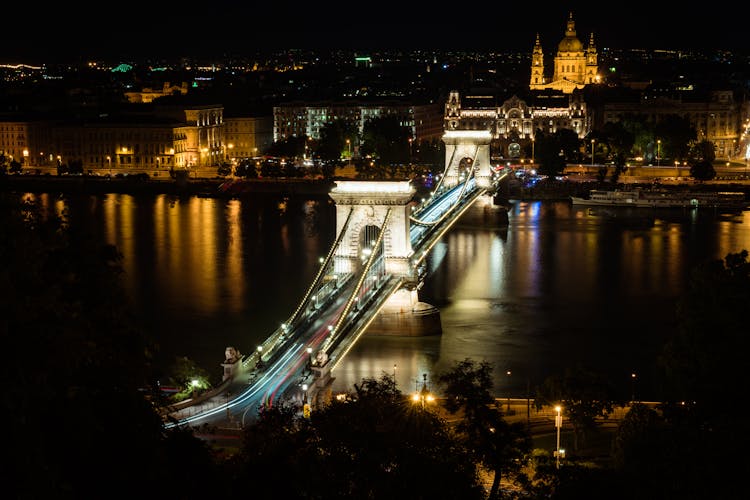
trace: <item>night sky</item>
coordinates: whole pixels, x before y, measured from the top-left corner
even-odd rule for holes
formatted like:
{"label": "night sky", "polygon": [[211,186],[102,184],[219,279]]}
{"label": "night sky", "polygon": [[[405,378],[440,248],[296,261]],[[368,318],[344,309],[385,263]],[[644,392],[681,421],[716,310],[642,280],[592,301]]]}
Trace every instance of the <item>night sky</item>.
{"label": "night sky", "polygon": [[76,60],[101,57],[123,58],[141,56],[160,57],[237,54],[263,49],[294,48],[340,48],[345,49],[410,48],[530,50],[538,31],[545,52],[552,53],[563,35],[569,11],[573,13],[579,39],[585,44],[593,31],[597,47],[626,48],[709,49],[749,50],[750,44],[742,13],[729,3],[718,8],[710,4],[692,7],[685,3],[666,6],[661,2],[600,2],[595,9],[580,2],[556,3],[552,6],[526,0],[515,2],[456,2],[454,9],[446,9],[443,2],[378,0],[369,2],[307,1],[303,3],[272,1],[258,7],[259,1],[234,2],[225,0],[212,0],[201,4],[164,2],[127,2],[121,9],[113,2],[52,4],[40,7],[30,2],[15,2],[3,8],[3,28],[0,32],[0,62],[23,62],[23,58]]}

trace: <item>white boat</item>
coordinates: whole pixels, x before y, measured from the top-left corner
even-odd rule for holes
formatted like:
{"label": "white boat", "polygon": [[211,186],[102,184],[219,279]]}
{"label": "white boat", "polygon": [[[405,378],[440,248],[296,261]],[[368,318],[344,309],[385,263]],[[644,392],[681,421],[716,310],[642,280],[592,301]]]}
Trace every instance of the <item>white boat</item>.
{"label": "white boat", "polygon": [[571,196],[572,205],[601,206],[639,206],[638,201],[640,198],[640,190],[625,191],[617,190],[591,190],[588,197],[579,197]]}
{"label": "white boat", "polygon": [[588,197],[579,197],[571,196],[572,205],[594,206],[661,208],[696,208],[700,207],[731,208],[739,209],[748,206],[744,192],[705,192],[675,191],[640,189],[632,190],[591,190]]}

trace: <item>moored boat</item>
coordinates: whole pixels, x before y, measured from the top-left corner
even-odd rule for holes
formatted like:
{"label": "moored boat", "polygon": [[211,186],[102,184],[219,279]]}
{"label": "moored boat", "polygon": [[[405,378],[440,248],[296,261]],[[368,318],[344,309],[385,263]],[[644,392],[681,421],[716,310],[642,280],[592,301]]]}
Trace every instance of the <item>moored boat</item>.
{"label": "moored boat", "polygon": [[707,207],[740,209],[748,206],[745,193],[721,191],[711,192],[675,191],[644,189],[635,189],[631,190],[591,190],[588,197],[581,197],[571,196],[572,205],[595,206],[631,207],[654,208],[692,208]]}

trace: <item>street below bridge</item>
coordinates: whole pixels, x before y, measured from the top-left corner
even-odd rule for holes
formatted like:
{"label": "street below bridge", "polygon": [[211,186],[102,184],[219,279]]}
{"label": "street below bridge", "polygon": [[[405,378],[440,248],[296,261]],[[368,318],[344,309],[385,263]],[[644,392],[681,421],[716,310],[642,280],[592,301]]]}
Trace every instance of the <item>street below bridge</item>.
{"label": "street below bridge", "polygon": [[[532,439],[532,448],[546,450],[552,453],[556,448],[556,432],[555,421],[556,413],[553,407],[535,408],[533,399],[519,398],[497,398],[497,402],[507,422],[518,422],[525,423]],[[561,448],[568,450],[567,457],[593,458],[608,456],[611,450],[611,443],[622,420],[631,407],[627,405],[615,407],[614,411],[606,418],[597,418],[598,432],[590,436],[585,444],[573,456],[573,428],[569,420],[563,416],[561,431]],[[232,418],[212,425],[199,426],[194,428],[195,435],[208,443],[220,453],[230,455],[238,451],[241,445],[242,425],[239,420]],[[429,411],[435,411],[450,425],[456,425],[462,418],[461,413],[451,414],[445,409],[438,398],[432,405],[427,407]],[[640,402],[652,408],[658,406],[658,402]]]}

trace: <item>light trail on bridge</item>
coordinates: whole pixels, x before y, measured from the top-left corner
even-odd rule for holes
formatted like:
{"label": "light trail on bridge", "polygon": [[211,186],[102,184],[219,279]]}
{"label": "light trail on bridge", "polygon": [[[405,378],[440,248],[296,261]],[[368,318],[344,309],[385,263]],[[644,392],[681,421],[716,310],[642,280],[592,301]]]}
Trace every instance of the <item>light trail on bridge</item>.
{"label": "light trail on bridge", "polygon": [[[366,274],[348,273],[340,282],[334,274],[335,284],[321,304],[311,288],[294,315],[295,320],[292,325],[284,325],[270,336],[264,344],[269,349],[255,353],[259,362],[253,369],[249,368],[246,361],[240,362],[240,372],[225,386],[208,399],[197,413],[186,415],[193,406],[172,413],[165,427],[170,428],[180,425],[199,425],[218,422],[241,412],[243,426],[245,416],[253,410],[257,413],[263,404],[270,406],[287,393],[307,371],[306,362],[312,355],[307,349],[322,349],[327,352],[338,349],[342,356],[351,348],[387,298],[379,295],[389,275],[380,276],[382,269],[374,269]],[[425,223],[410,226],[409,237],[413,252],[421,255],[414,262],[420,262],[435,242],[475,200],[479,193],[485,193],[486,189],[477,187],[474,177],[446,190],[428,200],[417,213]],[[330,263],[335,249],[332,248],[325,262]],[[377,299],[379,306],[372,307],[370,297]],[[341,242],[341,235],[337,235],[335,246]],[[341,360],[337,358],[333,366]],[[252,379],[242,379],[248,375]],[[308,303],[310,296],[315,297]],[[374,279],[368,279],[371,273]]]}

